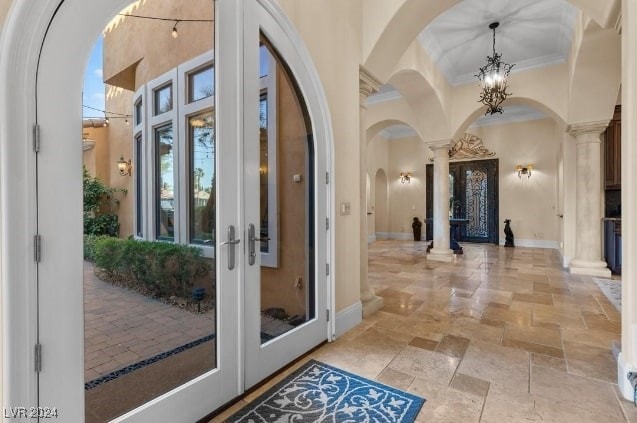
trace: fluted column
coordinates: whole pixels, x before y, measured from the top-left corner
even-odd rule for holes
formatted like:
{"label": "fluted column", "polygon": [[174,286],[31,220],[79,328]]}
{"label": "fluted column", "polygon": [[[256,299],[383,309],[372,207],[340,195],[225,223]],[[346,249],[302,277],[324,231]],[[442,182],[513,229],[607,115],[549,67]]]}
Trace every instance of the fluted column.
{"label": "fluted column", "polygon": [[580,274],[604,277],[610,277],[611,273],[602,257],[602,201],[601,171],[602,167],[601,158],[601,135],[608,125],[608,121],[600,121],[580,124],[569,125],[567,130],[576,140],[576,252],[575,257],[569,264],[570,272],[574,274]]}
{"label": "fluted column", "polygon": [[433,247],[427,256],[428,260],[451,262],[454,258],[453,252],[450,248],[449,198],[449,151],[451,144],[449,140],[428,143],[429,148],[434,152],[434,163],[433,222]]}
{"label": "fluted column", "polygon": [[368,278],[368,239],[367,216],[367,192],[366,188],[367,170],[367,150],[366,111],[366,102],[368,96],[378,91],[380,83],[374,76],[361,67],[359,75],[359,92],[360,96],[359,100],[360,114],[359,118],[360,126],[360,147],[359,151],[360,181],[359,187],[360,201],[360,294],[363,310],[363,317],[373,314],[383,306],[383,299],[375,295],[374,289],[369,285]]}

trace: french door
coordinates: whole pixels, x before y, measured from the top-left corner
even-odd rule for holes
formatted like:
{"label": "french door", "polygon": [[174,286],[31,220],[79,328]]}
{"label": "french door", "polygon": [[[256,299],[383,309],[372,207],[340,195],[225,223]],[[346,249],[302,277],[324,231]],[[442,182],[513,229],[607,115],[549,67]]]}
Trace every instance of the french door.
{"label": "french door", "polygon": [[[165,113],[177,116],[165,124],[155,104],[148,128],[130,137],[134,179],[151,182],[135,183],[131,198],[145,188],[138,205],[157,208],[157,213],[136,213],[134,219],[158,219],[138,226],[152,232],[151,241],[202,245],[209,271],[194,284],[203,288],[212,305],[205,313],[190,313],[105,283],[82,258],[82,150],[79,146],[82,75],[91,42],[105,24],[131,1],[63,0],[51,23],[42,49],[37,81],[37,120],[44,146],[38,154],[38,231],[42,240],[42,258],[38,266],[38,327],[43,362],[38,375],[40,406],[55,406],[64,421],[195,422],[329,337],[326,271],[329,249],[326,225],[329,203],[326,181],[329,153],[316,139],[328,139],[324,103],[302,46],[278,8],[269,0],[215,0],[213,11],[214,72],[198,67],[196,76],[213,74],[214,97],[199,100],[213,105],[181,120],[178,101],[188,101],[188,95],[163,96],[167,85],[158,86],[142,101],[171,98],[175,103]],[[200,224],[206,213],[190,225],[188,219],[204,209],[214,209],[211,229]],[[201,145],[188,153],[194,139],[201,141],[212,132],[210,155],[202,154]],[[212,180],[204,196],[201,179]],[[207,165],[195,166],[196,159],[210,159]],[[188,239],[195,232],[200,243]]]}

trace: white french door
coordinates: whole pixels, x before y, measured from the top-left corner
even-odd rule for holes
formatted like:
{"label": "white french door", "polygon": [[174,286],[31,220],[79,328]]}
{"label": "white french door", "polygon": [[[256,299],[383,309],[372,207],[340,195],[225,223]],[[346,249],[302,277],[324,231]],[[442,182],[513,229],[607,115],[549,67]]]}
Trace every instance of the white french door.
{"label": "white french door", "polygon": [[289,36],[274,18],[276,10],[268,7],[268,2],[246,2],[244,52],[245,81],[261,81],[258,87],[247,85],[244,95],[244,125],[247,134],[260,134],[256,141],[246,136],[244,146],[244,212],[247,229],[247,259],[245,265],[245,386],[249,388],[327,338],[327,290],[326,265],[327,217],[326,162],[319,157],[324,152],[316,143],[324,130],[316,120],[318,105],[311,100],[312,88],[305,63]]}
{"label": "white french door", "polygon": [[[215,132],[214,179],[216,186],[213,266],[214,282],[210,288],[216,304],[209,326],[210,335],[188,343],[189,352],[204,362],[192,376],[107,420],[133,422],[194,422],[328,338],[328,211],[330,207],[327,180],[329,149],[316,141],[328,139],[329,126],[317,79],[300,43],[278,8],[269,0],[218,0],[214,1],[214,118]],[[136,393],[145,389],[140,380],[162,383],[195,361],[176,349],[149,357],[141,357],[128,373],[117,370],[91,378],[85,366],[96,354],[88,349],[94,345],[87,313],[104,312],[117,307],[92,308],[85,295],[88,288],[82,258],[82,215],[81,82],[91,44],[111,18],[129,4],[131,0],[62,0],[49,28],[41,53],[37,81],[37,119],[43,144],[38,155],[38,231],[42,240],[42,259],[38,266],[38,328],[42,354],[42,367],[38,375],[40,407],[55,406],[62,421],[90,421],[91,407],[105,407],[119,401],[108,384],[120,383],[121,390]],[[153,142],[157,153],[176,161],[187,150],[173,146],[174,127],[160,126],[149,132],[147,142]],[[94,402],[89,402],[89,391],[92,386],[103,390]],[[160,202],[161,186],[145,203]],[[137,371],[149,371],[148,375],[134,380]],[[169,177],[178,178],[186,174],[182,171]],[[144,141],[135,137],[135,148]],[[159,327],[156,338],[164,335]],[[146,165],[142,172],[153,172]]]}

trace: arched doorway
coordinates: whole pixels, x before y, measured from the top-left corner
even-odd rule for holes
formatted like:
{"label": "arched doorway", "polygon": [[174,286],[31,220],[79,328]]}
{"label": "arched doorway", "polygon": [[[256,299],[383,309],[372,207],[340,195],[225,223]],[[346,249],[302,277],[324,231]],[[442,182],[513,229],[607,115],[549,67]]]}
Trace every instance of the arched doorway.
{"label": "arched doorway", "polygon": [[389,235],[389,224],[388,201],[388,183],[386,174],[383,169],[378,169],[375,176],[375,211],[376,215],[375,222],[375,231],[377,239],[387,239]]}

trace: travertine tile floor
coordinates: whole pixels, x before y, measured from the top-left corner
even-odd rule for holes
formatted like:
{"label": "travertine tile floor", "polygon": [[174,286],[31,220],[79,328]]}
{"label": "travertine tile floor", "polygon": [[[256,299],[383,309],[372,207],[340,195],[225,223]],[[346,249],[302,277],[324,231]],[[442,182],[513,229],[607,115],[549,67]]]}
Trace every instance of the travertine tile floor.
{"label": "travertine tile floor", "polygon": [[465,254],[455,263],[438,263],[425,260],[425,242],[380,241],[370,245],[369,278],[377,293],[384,298],[384,308],[332,343],[325,345],[213,420],[219,422],[256,397],[308,359],[312,358],[420,395],[427,399],[417,422],[482,422],[486,423],[519,422],[595,422],[637,422],[637,410],[632,403],[621,398],[616,385],[616,364],[611,351],[611,343],[620,339],[620,315],[589,277],[571,275],[561,269],[557,252],[553,250],[520,248],[508,249],[491,245],[464,244]]}

